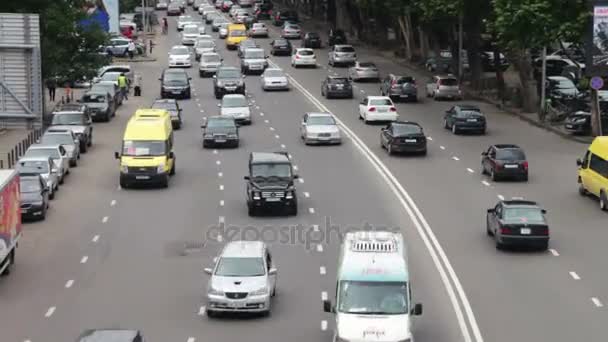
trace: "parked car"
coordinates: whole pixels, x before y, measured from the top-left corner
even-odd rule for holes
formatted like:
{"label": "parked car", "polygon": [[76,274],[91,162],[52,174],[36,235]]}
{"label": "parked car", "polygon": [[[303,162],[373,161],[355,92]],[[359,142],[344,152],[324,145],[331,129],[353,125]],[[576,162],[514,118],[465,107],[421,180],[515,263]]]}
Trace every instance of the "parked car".
{"label": "parked car", "polygon": [[[453,69],[453,65],[458,61],[454,61],[452,53],[450,50],[441,50],[438,55],[432,56],[427,59],[425,63],[425,68],[430,72],[448,73],[455,72]],[[470,69],[468,60],[468,56],[466,51],[462,50],[461,53],[463,71],[467,71]]]}
{"label": "parked car", "polygon": [[123,95],[120,91],[118,87],[114,82],[109,82],[103,81],[94,84],[89,91],[93,93],[106,93],[111,95],[111,99],[114,103],[114,109],[116,110],[123,102]]}
{"label": "parked car", "polygon": [[388,154],[391,155],[395,153],[419,153],[423,155],[427,155],[427,139],[422,127],[418,123],[409,121],[393,121],[380,131],[380,135],[381,147],[386,149]]}
{"label": "parked car", "polygon": [[170,115],[171,120],[172,128],[178,130],[182,127],[182,119],[181,115],[182,111],[178,103],[175,99],[158,99],[153,102],[151,109],[163,109],[168,111]]}
{"label": "parked car", "polygon": [[354,65],[356,61],[357,57],[355,50],[351,45],[334,45],[329,52],[328,57],[328,63],[330,66],[347,65]]}
{"label": "parked car", "polygon": [[76,167],[80,158],[80,142],[74,133],[70,130],[58,130],[48,129],[42,136],[37,143],[43,146],[50,146],[61,145],[66,151],[66,155],[69,161],[69,167]]}
{"label": "parked car", "polygon": [[[131,66],[127,64],[111,64],[113,65],[108,65],[101,68],[98,72],[97,78],[94,78],[93,81],[94,83],[102,80],[107,80],[109,79],[104,79],[104,75],[108,73],[114,73],[112,74],[119,73],[124,74],[131,85],[134,78],[134,73]],[[116,75],[112,78],[117,77]]]}
{"label": "parked car", "polygon": [[476,132],[480,134],[485,134],[486,130],[486,119],[478,106],[472,105],[465,104],[454,106],[445,112],[443,125],[445,129],[450,129],[454,135],[463,132]]}
{"label": "parked car", "polygon": [[238,147],[239,143],[239,126],[233,117],[229,116],[210,116],[212,117],[205,118],[201,127],[203,130],[203,148],[219,146],[227,146]]}
{"label": "parked car", "polygon": [[293,51],[292,45],[288,40],[284,39],[280,38],[282,39],[276,39],[270,42],[271,48],[271,52],[270,50],[271,55],[275,56],[280,55],[286,55],[288,56],[292,54],[292,49]]}
{"label": "parked car", "polygon": [[85,93],[80,100],[80,104],[81,103],[87,106],[90,116],[93,121],[104,121],[108,122],[111,118],[115,116],[116,110],[115,103],[112,98],[111,94],[106,91],[94,91],[92,90]]}
{"label": "parked car", "polygon": [[446,99],[461,100],[463,96],[461,91],[459,82],[457,78],[451,75],[445,76],[433,76],[429,81],[426,86],[427,97],[431,97],[435,100]]}
{"label": "parked car", "polygon": [[180,97],[180,98],[191,99],[191,87],[190,83],[191,77],[187,74],[185,70],[179,69],[165,69],[159,79],[161,82],[161,88],[160,92],[161,98]]}
{"label": "parked car", "polygon": [[306,33],[305,33],[302,39],[302,46],[306,48],[320,48],[322,47],[322,43],[321,38],[319,34],[315,32],[308,32]]}
{"label": "parked car", "polygon": [[25,156],[21,157],[17,163],[16,168],[19,172],[21,174],[29,175],[36,174],[42,177],[43,182],[48,189],[49,199],[54,199],[55,195],[59,188],[60,181],[55,164],[50,156],[33,156],[27,157]]}
{"label": "parked car", "polygon": [[51,171],[57,175],[58,184],[63,184],[66,175],[70,174],[69,160],[66,149],[61,144],[52,145],[32,144],[27,150],[25,154],[21,159],[28,158],[38,158],[42,157],[47,158],[51,157],[53,164]]}
{"label": "parked car", "polygon": [[82,153],[86,153],[89,147],[91,147],[93,142],[93,131],[92,120],[87,110],[83,110],[76,112],[54,112],[52,120],[49,130],[71,130],[79,141],[79,148]]}
{"label": "parked car", "polygon": [[290,87],[288,79],[282,69],[276,68],[267,68],[263,73],[260,78],[263,91],[273,90],[289,90]]}
{"label": "parked car", "polygon": [[524,181],[528,181],[529,168],[527,159],[523,149],[516,145],[512,144],[496,144],[490,146],[486,151],[482,152],[481,165],[482,174],[489,174],[492,180],[496,181],[501,178],[518,178]]}
{"label": "parked car", "polygon": [[29,174],[21,172],[19,173],[20,185],[20,197],[21,217],[27,219],[34,219],[45,220],[50,200],[49,190],[43,177],[38,173],[33,173]]}
{"label": "parked car", "polygon": [[375,63],[371,62],[364,62],[356,61],[354,65],[348,69],[348,77],[355,82],[358,82],[362,80],[369,80],[380,81],[380,74],[378,69]]}
{"label": "parked car", "polygon": [[415,78],[411,76],[402,76],[394,74],[390,74],[383,78],[380,88],[380,92],[382,96],[389,96],[393,101],[400,100],[416,102],[418,94],[418,90]]}

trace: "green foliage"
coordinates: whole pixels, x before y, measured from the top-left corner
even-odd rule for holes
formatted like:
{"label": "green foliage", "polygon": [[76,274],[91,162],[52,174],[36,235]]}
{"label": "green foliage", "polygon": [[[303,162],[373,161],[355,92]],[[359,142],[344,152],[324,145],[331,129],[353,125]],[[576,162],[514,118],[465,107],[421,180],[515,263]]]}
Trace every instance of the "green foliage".
{"label": "green foliage", "polygon": [[[134,12],[135,7],[141,6],[141,0],[120,0],[119,3],[119,8],[122,14],[123,13],[129,13]],[[146,1],[146,3],[149,7],[150,2],[151,1]]]}
{"label": "green foliage", "polygon": [[457,20],[458,16],[463,10],[465,0],[413,0],[414,4],[421,21],[425,23],[436,23],[441,22],[448,23],[452,23]]}

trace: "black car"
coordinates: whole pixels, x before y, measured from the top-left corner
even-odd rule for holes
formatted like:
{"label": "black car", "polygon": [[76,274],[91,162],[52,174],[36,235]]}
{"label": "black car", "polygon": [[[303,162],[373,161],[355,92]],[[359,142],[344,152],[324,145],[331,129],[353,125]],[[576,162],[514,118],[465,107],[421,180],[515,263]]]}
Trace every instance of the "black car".
{"label": "black car", "polygon": [[410,76],[402,76],[394,74],[389,74],[382,80],[380,88],[380,92],[382,96],[389,96],[393,101],[402,100],[406,100],[410,101],[415,102],[417,101],[418,93],[416,81],[414,77]]}
{"label": "black car", "polygon": [[543,250],[547,250],[550,236],[549,231],[549,227],[545,217],[546,210],[539,207],[537,203],[533,201],[521,200],[504,200],[498,202],[495,207],[487,210],[487,219],[486,230],[488,235],[494,237],[496,248],[501,249],[506,246],[516,246],[537,247]]}
{"label": "black car", "polygon": [[352,83],[349,79],[345,77],[333,76],[327,76],[322,83],[321,90],[321,94],[328,99],[336,97],[353,98],[353,92]]}
{"label": "black car", "polygon": [[258,20],[267,20],[271,19],[272,15],[272,11],[271,6],[265,5],[261,5],[260,8],[255,11],[255,18]]}
{"label": "black car", "polygon": [[89,91],[84,94],[80,100],[80,103],[86,106],[91,117],[93,121],[103,121],[108,122],[111,118],[115,116],[116,112],[115,102],[112,98],[111,95],[106,92],[98,91]]}
{"label": "black car", "polygon": [[220,99],[226,94],[235,94],[239,93],[245,95],[246,86],[243,79],[245,77],[241,73],[239,69],[235,67],[219,67],[216,73],[213,77],[214,95],[216,99]]}
{"label": "black car", "polygon": [[[564,125],[565,130],[572,134],[579,135],[587,135],[591,134],[591,113],[587,111],[577,111],[570,114],[565,118]],[[601,127],[604,132],[608,132],[608,113],[602,113],[601,118]],[[606,133],[602,134],[606,136]]]}
{"label": "black car", "polygon": [[427,140],[422,127],[418,123],[407,121],[395,121],[390,123],[384,128],[380,132],[381,147],[386,149],[389,155],[396,153],[419,153],[426,156],[427,150]]}
{"label": "black car", "polygon": [[20,192],[21,214],[22,218],[27,219],[37,219],[44,220],[49,206],[49,190],[44,179],[40,174],[34,173],[19,173],[20,183]]}
{"label": "black car", "polygon": [[287,21],[295,23],[299,22],[299,18],[297,12],[292,10],[280,10],[276,12],[275,12],[273,16],[273,20],[272,21],[275,26],[281,26]]}
{"label": "black car", "polygon": [[478,106],[464,104],[460,105],[454,106],[445,112],[444,119],[444,128],[451,130],[453,134],[458,134],[462,132],[476,132],[480,134],[485,134],[486,130],[486,119]]}
{"label": "black car", "polygon": [[291,42],[285,39],[281,38],[274,40],[270,42],[271,48],[270,54],[274,56],[281,55],[291,56],[293,50]]}
{"label": "black car", "polygon": [[189,77],[185,70],[181,69],[165,69],[159,79],[161,82],[161,88],[160,92],[161,98],[180,98],[191,99],[191,87],[190,83],[191,77]]}
{"label": "black car", "polygon": [[289,215],[297,215],[297,201],[296,190],[294,182],[299,176],[294,174],[292,164],[287,153],[283,152],[268,153],[262,152],[251,152],[249,159],[249,175],[244,177],[247,182],[246,190],[248,211],[250,216],[256,215],[259,210],[273,208],[287,210]]}
{"label": "black car", "polygon": [[225,116],[211,116],[213,117],[205,118],[201,127],[203,130],[203,148],[215,146],[224,146],[239,147],[239,125],[233,117]]}
{"label": "black car", "polygon": [[528,181],[528,163],[523,149],[516,145],[512,144],[497,144],[489,147],[487,151],[482,152],[481,166],[482,174],[489,174],[492,180],[496,181],[500,178],[519,178],[524,181]]}
{"label": "black car", "polygon": [[328,33],[328,45],[330,46],[343,44],[347,44],[347,41],[346,36],[343,30],[339,29],[331,29]]}
{"label": "black car", "polygon": [[145,342],[146,340],[141,332],[137,330],[117,329],[88,329],[81,334],[77,340],[77,342]]}
{"label": "black car", "polygon": [[174,99],[156,99],[150,108],[155,109],[164,109],[168,111],[170,115],[173,129],[180,129],[182,125],[182,120],[181,116],[182,110],[179,106],[178,102]]}
{"label": "black car", "polygon": [[308,48],[321,48],[322,44],[320,35],[316,32],[307,32],[304,36],[302,40],[302,43],[303,47]]}
{"label": "black car", "polygon": [[566,101],[570,101],[575,100],[584,95],[569,78],[562,76],[551,76],[547,78],[546,86],[547,92],[547,96],[553,100]]}

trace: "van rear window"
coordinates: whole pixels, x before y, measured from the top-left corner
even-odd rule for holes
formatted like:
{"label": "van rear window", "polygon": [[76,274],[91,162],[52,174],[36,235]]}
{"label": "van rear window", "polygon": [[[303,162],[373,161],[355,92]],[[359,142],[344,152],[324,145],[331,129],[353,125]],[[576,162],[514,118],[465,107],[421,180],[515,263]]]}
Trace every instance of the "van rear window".
{"label": "van rear window", "polygon": [[444,78],[446,79],[441,79],[439,80],[439,84],[445,86],[456,86],[458,85],[458,81],[456,79],[452,78]]}

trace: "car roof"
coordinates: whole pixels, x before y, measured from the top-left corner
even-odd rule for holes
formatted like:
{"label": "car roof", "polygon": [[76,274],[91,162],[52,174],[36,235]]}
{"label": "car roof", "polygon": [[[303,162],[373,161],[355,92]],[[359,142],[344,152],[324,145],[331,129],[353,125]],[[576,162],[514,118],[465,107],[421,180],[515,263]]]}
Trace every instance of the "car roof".
{"label": "car roof", "polygon": [[550,76],[546,78],[554,81],[572,81],[568,78],[563,76]]}
{"label": "car roof", "polygon": [[494,144],[493,146],[498,149],[520,149],[522,148],[517,145],[513,144]]}
{"label": "car roof", "polygon": [[101,70],[105,70],[115,68],[122,68],[131,69],[131,66],[127,64],[113,64],[111,65],[107,65],[102,67]]}
{"label": "car roof", "polygon": [[337,47],[335,48],[349,47],[353,48],[354,47],[350,44],[337,44],[333,46]]}
{"label": "car roof", "polygon": [[324,117],[328,116],[333,118],[333,115],[329,113],[321,112],[307,112],[306,114],[310,117]]}
{"label": "car roof", "polygon": [[455,105],[455,107],[461,110],[466,111],[481,111],[479,107],[479,106],[471,104],[461,104],[459,105]]}
{"label": "car roof", "polygon": [[181,69],[168,68],[163,71],[163,73],[167,73],[182,74],[187,75],[187,72],[185,70]]}
{"label": "car roof", "polygon": [[96,90],[90,90],[86,92],[85,91],[84,95],[100,95],[107,96],[107,92],[104,92]]}
{"label": "car roof", "polygon": [[154,103],[177,103],[177,100],[173,99],[158,99],[154,100]]}
{"label": "car roof", "polygon": [[240,240],[228,242],[221,253],[221,257],[264,257],[263,251],[266,245],[261,241],[247,241]]}
{"label": "car roof", "polygon": [[280,153],[258,152],[251,152],[250,156],[252,163],[265,163],[269,162],[276,163],[291,163],[287,155]]}
{"label": "car roof", "polygon": [[508,207],[511,206],[515,206],[519,207],[524,206],[535,207],[539,207],[538,203],[534,201],[526,200],[503,200],[502,203],[503,205]]}
{"label": "car roof", "polygon": [[386,96],[367,96],[368,99],[371,100],[385,99],[389,99],[390,101],[390,97]]}
{"label": "car roof", "polygon": [[78,342],[133,342],[137,337],[141,337],[140,332],[136,330],[118,329],[92,329],[86,331],[79,336]]}
{"label": "car roof", "polygon": [[420,127],[422,126],[416,122],[410,121],[394,121],[390,123],[393,125],[400,125],[398,124],[407,125],[414,125]]}
{"label": "car roof", "polygon": [[247,47],[245,51],[264,51],[264,49],[262,48],[260,48],[256,46],[257,47]]}
{"label": "car roof", "polygon": [[22,162],[31,161],[50,161],[48,160],[52,157],[48,156],[47,157],[41,156],[24,156],[19,158],[18,163]]}
{"label": "car roof", "polygon": [[20,172],[19,175],[20,179],[29,178],[35,178],[40,179],[41,177],[42,176],[38,173],[24,172]]}
{"label": "car roof", "polygon": [[28,147],[28,151],[30,149],[43,149],[56,148],[60,148],[58,147],[62,145],[60,144],[51,144],[39,143],[35,143],[37,144],[33,144]]}

